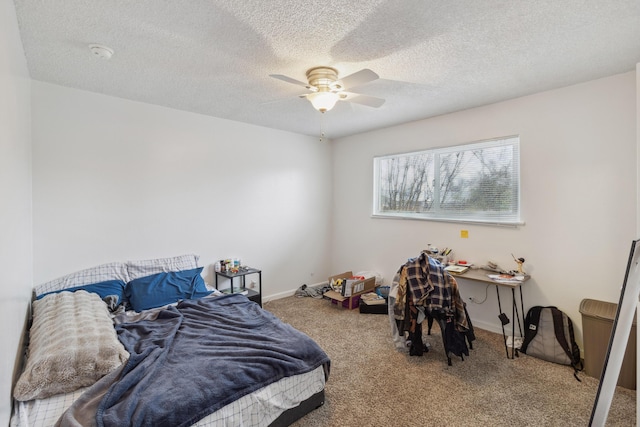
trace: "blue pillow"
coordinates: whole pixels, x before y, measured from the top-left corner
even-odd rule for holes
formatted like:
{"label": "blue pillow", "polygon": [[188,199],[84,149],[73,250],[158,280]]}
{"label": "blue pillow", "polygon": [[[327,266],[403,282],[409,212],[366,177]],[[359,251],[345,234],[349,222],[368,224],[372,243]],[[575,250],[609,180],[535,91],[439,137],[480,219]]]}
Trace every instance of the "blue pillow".
{"label": "blue pillow", "polygon": [[203,279],[200,274],[203,268],[203,266],[195,269],[178,271],[179,272],[167,272],[159,273],[135,279],[126,284],[125,291],[125,295],[132,309],[138,312],[148,309],[162,306],[177,302],[184,299],[191,299],[205,297],[213,292],[207,290]]}
{"label": "blue pillow", "polygon": [[98,294],[103,300],[106,296],[113,295],[118,297],[116,305],[120,304],[124,295],[125,285],[124,281],[115,279],[102,282],[63,289],[50,292],[39,295],[36,299],[40,299],[47,295],[65,291],[74,292],[78,290],[84,290],[88,292]]}

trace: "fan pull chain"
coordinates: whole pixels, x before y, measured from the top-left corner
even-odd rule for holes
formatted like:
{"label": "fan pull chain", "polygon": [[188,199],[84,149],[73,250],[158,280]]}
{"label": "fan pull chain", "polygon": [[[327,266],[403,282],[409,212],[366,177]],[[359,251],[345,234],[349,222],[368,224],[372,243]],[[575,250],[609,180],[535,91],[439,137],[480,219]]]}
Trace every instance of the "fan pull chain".
{"label": "fan pull chain", "polygon": [[320,135],[319,142],[324,142],[324,135],[325,137],[324,128],[324,113],[325,112],[321,113],[320,122]]}

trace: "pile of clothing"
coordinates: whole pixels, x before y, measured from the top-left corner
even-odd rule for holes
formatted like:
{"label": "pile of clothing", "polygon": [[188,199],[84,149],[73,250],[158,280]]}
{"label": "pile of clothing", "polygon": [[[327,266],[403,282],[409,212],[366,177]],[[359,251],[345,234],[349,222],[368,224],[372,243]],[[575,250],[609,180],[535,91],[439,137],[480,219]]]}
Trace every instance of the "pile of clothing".
{"label": "pile of clothing", "polygon": [[398,347],[409,348],[410,355],[420,356],[428,350],[422,339],[422,321],[428,318],[429,334],[434,319],[440,326],[449,364],[451,354],[461,357],[468,354],[475,337],[465,304],[461,298],[455,278],[445,270],[440,262],[424,252],[417,257],[410,259],[400,267],[394,278],[389,295],[393,310],[390,315],[394,340]]}
{"label": "pile of clothing", "polygon": [[305,297],[322,298],[324,293],[332,289],[329,285],[325,285],[318,287],[311,287],[305,284],[301,285],[295,292],[295,296],[300,297]]}

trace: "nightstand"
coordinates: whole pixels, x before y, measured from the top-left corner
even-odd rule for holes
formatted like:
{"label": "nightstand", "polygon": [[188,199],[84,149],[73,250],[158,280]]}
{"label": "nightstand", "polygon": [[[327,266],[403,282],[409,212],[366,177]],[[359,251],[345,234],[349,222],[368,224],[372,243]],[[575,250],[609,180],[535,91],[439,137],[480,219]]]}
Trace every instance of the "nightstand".
{"label": "nightstand", "polygon": [[[221,292],[230,293],[243,293],[251,300],[262,306],[261,293],[261,270],[249,267],[242,267],[237,273],[229,272],[215,272],[215,288],[219,290],[218,285],[218,278],[222,277],[230,280],[230,287],[223,290]],[[246,276],[256,274],[258,275],[257,287],[256,289],[248,288],[246,286]],[[234,278],[240,278],[240,286],[234,287]]]}

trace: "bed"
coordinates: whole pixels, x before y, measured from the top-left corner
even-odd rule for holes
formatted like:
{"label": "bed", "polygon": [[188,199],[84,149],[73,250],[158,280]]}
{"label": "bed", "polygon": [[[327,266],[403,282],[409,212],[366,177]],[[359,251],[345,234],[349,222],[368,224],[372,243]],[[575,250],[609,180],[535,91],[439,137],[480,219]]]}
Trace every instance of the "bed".
{"label": "bed", "polygon": [[74,273],[36,287],[25,366],[14,388],[14,410],[10,426],[111,426],[126,425],[145,426],[287,426],[324,403],[324,385],[329,376],[330,360],[321,348],[309,337],[286,324],[242,295],[224,295],[206,288],[196,254],[177,257],[107,264]]}

